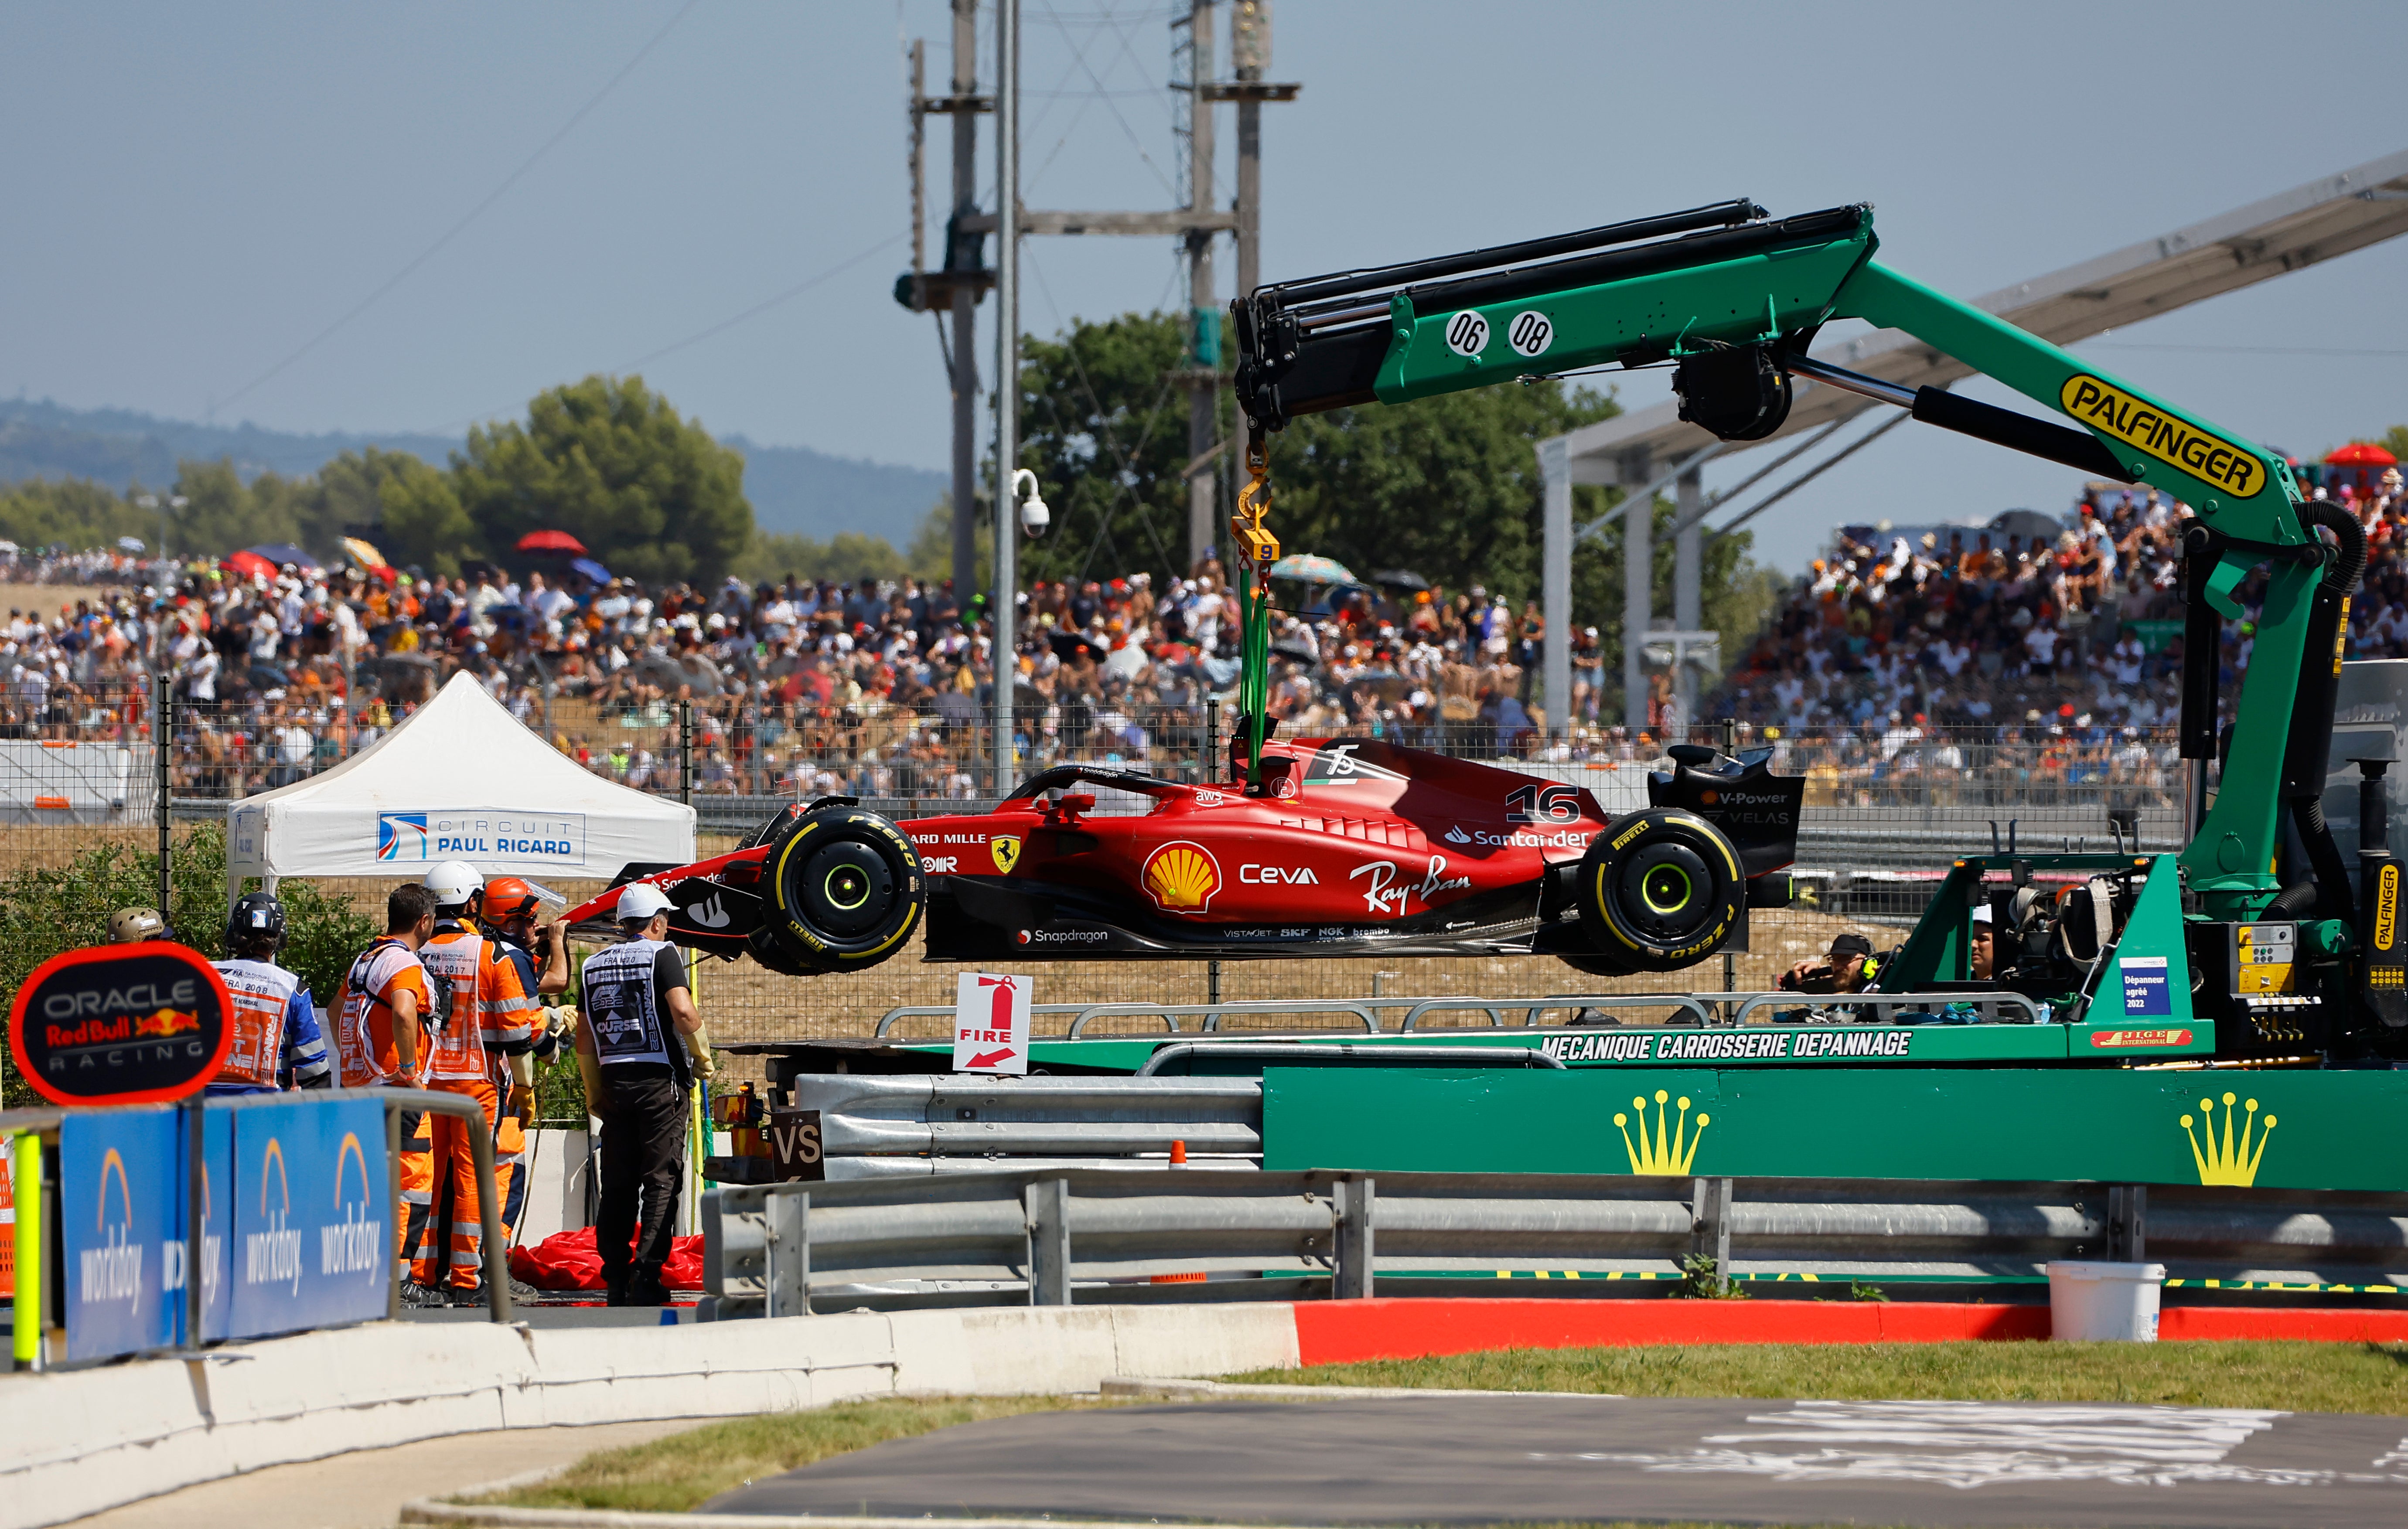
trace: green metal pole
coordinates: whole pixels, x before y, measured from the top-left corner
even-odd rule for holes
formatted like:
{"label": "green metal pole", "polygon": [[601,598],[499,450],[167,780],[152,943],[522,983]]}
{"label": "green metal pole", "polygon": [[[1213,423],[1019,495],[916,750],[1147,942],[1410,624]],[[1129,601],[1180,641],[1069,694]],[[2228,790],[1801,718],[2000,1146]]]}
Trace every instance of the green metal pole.
{"label": "green metal pole", "polygon": [[11,1188],[16,1208],[14,1227],[13,1364],[20,1370],[39,1368],[41,1354],[41,1232],[43,1202],[41,1139],[37,1131],[19,1134],[14,1137]]}

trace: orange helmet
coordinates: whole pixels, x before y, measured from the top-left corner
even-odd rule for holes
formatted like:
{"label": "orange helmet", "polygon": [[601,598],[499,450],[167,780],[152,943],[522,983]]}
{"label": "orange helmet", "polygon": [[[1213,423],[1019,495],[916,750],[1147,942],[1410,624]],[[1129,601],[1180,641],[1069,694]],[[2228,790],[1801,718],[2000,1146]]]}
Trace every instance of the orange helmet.
{"label": "orange helmet", "polygon": [[506,925],[521,918],[535,918],[544,901],[556,900],[558,895],[521,877],[504,876],[486,881],[480,914],[482,921],[494,926]]}

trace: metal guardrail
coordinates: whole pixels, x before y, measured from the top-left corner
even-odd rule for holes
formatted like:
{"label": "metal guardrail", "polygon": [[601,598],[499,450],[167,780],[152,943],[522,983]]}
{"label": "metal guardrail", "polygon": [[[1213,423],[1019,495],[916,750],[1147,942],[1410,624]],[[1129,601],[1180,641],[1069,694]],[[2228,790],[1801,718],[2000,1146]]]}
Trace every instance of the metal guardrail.
{"label": "metal guardrail", "polygon": [[1985,1281],[2038,1279],[2052,1258],[2161,1261],[2175,1278],[2407,1287],[2408,1195],[2108,1184],[1332,1172],[1132,1174],[1107,1170],[1002,1172],[930,1179],[723,1187],[704,1195],[706,1320],[809,1313],[814,1301],[849,1308],[1221,1299],[1369,1298],[1383,1280],[1443,1278],[1454,1294],[1529,1294],[1530,1284],[1479,1277],[1519,1266],[1586,1282],[1548,1287],[1556,1294],[1630,1294],[1617,1279],[1670,1276],[1684,1257],[1713,1257],[1717,1272],[1844,1280],[1936,1277]]}
{"label": "metal guardrail", "polygon": [[1710,1256],[1720,1274],[1869,1281],[1937,1276],[1967,1281],[2038,1281],[2050,1259],[2157,1259],[2178,1278],[2408,1287],[2408,1194],[2318,1194],[2315,1192],[2058,1182],[1926,1182],[1922,1179],[1701,1179],[1593,1175],[1453,1175],[1449,1173],[1113,1173],[1110,1170],[1034,1170],[924,1179],[721,1188],[702,1197],[706,1320],[808,1313],[815,1301],[853,1308],[1369,1297],[1380,1282],[1433,1275],[1463,1295],[1527,1295],[1530,1284],[1473,1278],[1520,1266],[1586,1281],[1577,1294],[1631,1293],[1613,1280],[1674,1277],[1682,1258]]}
{"label": "metal guardrail", "polygon": [[1953,1005],[2014,1007],[2024,1011],[2026,1022],[2040,1023],[2047,1021],[2042,1003],[2018,993],[1999,992],[1924,992],[1811,994],[1793,992],[1723,994],[1720,1001],[1729,1005],[1727,1025],[1741,1027],[1755,1011],[1777,1006],[1787,1007],[1871,1009],[1876,1017],[1866,1022],[1889,1023],[1895,1021],[1884,1017],[1904,1009],[1938,1011]]}
{"label": "metal guardrail", "polygon": [[1523,1028],[1536,1027],[1540,1014],[1561,1007],[1578,1012],[1588,1009],[1670,1007],[1692,1017],[1689,1022],[1703,1026],[1713,1022],[1708,1005],[1716,1001],[1715,995],[1644,994],[1553,995],[1538,999],[1501,1000],[1470,998],[1435,998],[1419,1001],[1407,1012],[1399,1030],[1413,1031],[1425,1015],[1437,1012],[1481,1011],[1488,1014],[1491,1028],[1503,1027],[1502,1014],[1516,1007],[1524,1011]]}
{"label": "metal guardrail", "polygon": [[[1618,993],[1593,995],[1551,995],[1541,999],[1411,995],[1344,999],[1248,1000],[1209,1004],[1159,1004],[1143,1001],[1031,1005],[1032,1021],[1065,1014],[1073,1016],[1065,1031],[1037,1038],[1082,1038],[1089,1023],[1103,1018],[1161,1018],[1171,1034],[1185,1034],[1181,1019],[1201,1018],[1198,1033],[1218,1033],[1224,1017],[1345,1014],[1361,1022],[1367,1034],[1386,1032],[1378,1015],[1388,1009],[1406,1010],[1398,1032],[1414,1030],[1425,1014],[1443,1012],[1485,1012],[1492,1027],[1503,1027],[1507,1011],[1523,1010],[1525,1027],[1536,1024],[1536,1015],[1553,1009],[1665,1007],[1675,1011],[1670,1023],[1712,1023],[1712,1006],[1732,995],[1723,994]],[[889,1038],[896,1025],[909,1019],[953,1019],[952,1006],[898,1006],[884,1012],[873,1029],[873,1038]]]}
{"label": "metal guardrail", "polygon": [[1230,1056],[1259,1062],[1368,1059],[1385,1064],[1424,1062],[1437,1065],[1504,1066],[1568,1070],[1562,1060],[1534,1047],[1424,1046],[1368,1046],[1355,1042],[1230,1041],[1180,1042],[1155,1050],[1132,1077],[1150,1079],[1165,1076],[1164,1068],[1175,1060],[1192,1063],[1199,1056]]}
{"label": "metal guardrail", "polygon": [[1252,1170],[1262,1155],[1260,1079],[1176,1076],[1135,1081],[1122,1077],[804,1074],[794,1079],[795,1105],[819,1113],[825,1173],[834,1180],[1053,1165],[1166,1165],[1174,1141],[1196,1158]]}

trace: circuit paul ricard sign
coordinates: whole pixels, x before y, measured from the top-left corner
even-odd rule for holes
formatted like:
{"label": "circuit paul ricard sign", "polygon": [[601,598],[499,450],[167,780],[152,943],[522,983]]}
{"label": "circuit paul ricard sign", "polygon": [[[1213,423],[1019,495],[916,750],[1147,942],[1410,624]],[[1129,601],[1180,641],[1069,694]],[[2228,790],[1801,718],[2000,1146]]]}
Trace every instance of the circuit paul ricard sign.
{"label": "circuit paul ricard sign", "polygon": [[25,1079],[44,1097],[60,1105],[166,1103],[194,1093],[218,1073],[230,1044],[232,1000],[222,979],[207,960],[189,948],[162,940],[64,951],[38,966],[18,992],[9,1015],[9,1049]]}

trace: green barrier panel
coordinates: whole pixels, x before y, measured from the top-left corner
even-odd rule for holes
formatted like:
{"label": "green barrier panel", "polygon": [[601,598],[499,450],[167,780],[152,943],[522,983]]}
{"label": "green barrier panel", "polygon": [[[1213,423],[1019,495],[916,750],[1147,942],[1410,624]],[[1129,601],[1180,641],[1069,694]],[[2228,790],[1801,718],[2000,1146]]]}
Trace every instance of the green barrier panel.
{"label": "green barrier panel", "polygon": [[2098,1181],[2365,1191],[2408,1191],[2408,1161],[2391,1129],[2408,1105],[2408,1074],[2385,1071],[2052,1069],[1627,1069],[1455,1072],[1272,1068],[1264,1073],[1265,1169],[1751,1176]]}

